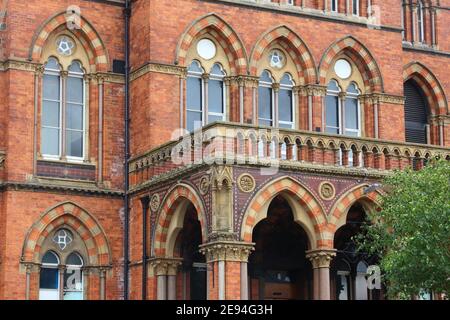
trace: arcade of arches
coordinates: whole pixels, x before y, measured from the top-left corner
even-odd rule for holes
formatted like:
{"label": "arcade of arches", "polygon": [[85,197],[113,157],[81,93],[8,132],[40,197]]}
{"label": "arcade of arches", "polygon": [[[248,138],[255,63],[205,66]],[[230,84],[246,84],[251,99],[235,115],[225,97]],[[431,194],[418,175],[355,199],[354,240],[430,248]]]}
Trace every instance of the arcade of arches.
{"label": "arcade of arches", "polygon": [[253,221],[252,238],[251,242],[238,241],[224,232],[208,234],[206,242],[202,233],[202,216],[190,200],[184,199],[177,204],[170,222],[166,223],[167,232],[165,246],[165,256],[150,259],[149,277],[153,280],[157,299],[164,300],[190,299],[194,300],[213,299],[290,300],[334,299],[339,300],[356,300],[383,299],[383,293],[379,290],[368,290],[366,279],[367,268],[376,262],[373,258],[357,251],[352,237],[360,232],[360,227],[371,205],[361,198],[352,204],[345,216],[340,218],[333,236],[333,247],[318,247],[319,238],[326,238],[326,231],[319,231],[333,228],[331,222],[325,227],[312,227],[316,235],[311,235],[311,226],[306,221],[311,218],[307,210],[302,208],[301,201],[295,199],[295,195],[284,190],[269,199]]}

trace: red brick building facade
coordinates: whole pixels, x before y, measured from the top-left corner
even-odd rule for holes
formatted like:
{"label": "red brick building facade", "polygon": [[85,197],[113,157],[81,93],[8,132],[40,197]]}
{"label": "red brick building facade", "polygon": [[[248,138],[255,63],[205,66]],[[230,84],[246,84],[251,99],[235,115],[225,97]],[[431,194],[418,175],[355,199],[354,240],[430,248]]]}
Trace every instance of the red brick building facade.
{"label": "red brick building facade", "polygon": [[450,158],[450,121],[448,107],[450,99],[450,1],[380,0],[188,0],[166,1],[134,0],[2,1],[0,34],[0,299],[383,299],[383,290],[367,290],[364,279],[368,266],[377,263],[371,257],[355,254],[351,239],[368,210],[379,210],[377,182],[392,170],[412,166],[418,170],[432,157]]}

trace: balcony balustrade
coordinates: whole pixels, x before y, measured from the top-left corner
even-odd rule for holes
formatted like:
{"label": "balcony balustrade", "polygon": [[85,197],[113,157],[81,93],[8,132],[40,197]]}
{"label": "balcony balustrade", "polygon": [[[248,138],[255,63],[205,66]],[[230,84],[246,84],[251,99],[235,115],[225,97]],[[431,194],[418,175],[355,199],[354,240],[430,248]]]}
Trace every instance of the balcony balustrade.
{"label": "balcony balustrade", "polygon": [[277,128],[258,127],[232,123],[216,122],[178,140],[169,142],[130,160],[130,186],[132,190],[163,177],[180,175],[183,171],[187,171],[197,167],[218,164],[269,167],[293,170],[311,170],[318,172],[357,176],[366,175],[384,176],[392,170],[412,167],[418,171],[432,158],[439,157],[450,160],[450,149],[436,146],[337,135]]}

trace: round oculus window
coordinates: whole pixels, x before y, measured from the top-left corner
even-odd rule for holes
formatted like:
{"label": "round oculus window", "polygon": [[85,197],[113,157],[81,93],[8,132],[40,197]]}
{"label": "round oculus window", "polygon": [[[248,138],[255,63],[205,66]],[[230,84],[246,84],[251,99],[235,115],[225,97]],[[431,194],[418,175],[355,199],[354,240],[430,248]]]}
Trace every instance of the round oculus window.
{"label": "round oculus window", "polygon": [[75,49],[75,45],[74,41],[69,37],[67,36],[62,36],[58,38],[56,42],[57,50],[58,53],[64,56],[69,56],[73,54]]}
{"label": "round oculus window", "polygon": [[285,64],[286,60],[284,55],[281,51],[277,50],[272,50],[269,55],[269,63],[272,68],[279,69],[283,68]]}
{"label": "round oculus window", "polygon": [[215,57],[217,51],[216,46],[214,42],[208,39],[201,39],[197,44],[197,52],[200,57],[206,60],[209,60]]}
{"label": "round oculus window", "polygon": [[351,76],[352,72],[352,68],[349,62],[348,61],[344,59],[340,59],[335,63],[334,70],[337,76],[342,79],[347,79]]}

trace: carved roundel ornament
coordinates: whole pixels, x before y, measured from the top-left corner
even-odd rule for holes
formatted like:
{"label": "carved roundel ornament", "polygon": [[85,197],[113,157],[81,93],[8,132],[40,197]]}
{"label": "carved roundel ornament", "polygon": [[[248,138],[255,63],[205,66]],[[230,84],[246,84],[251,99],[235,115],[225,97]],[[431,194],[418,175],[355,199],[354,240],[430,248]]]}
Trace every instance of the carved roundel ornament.
{"label": "carved roundel ornament", "polygon": [[286,62],[286,58],[284,54],[279,50],[275,49],[271,51],[269,55],[269,63],[272,68],[277,69],[281,69],[285,66]]}
{"label": "carved roundel ornament", "polygon": [[203,195],[206,195],[208,193],[210,184],[209,177],[210,176],[205,175],[200,179],[199,186],[200,193]]}
{"label": "carved roundel ornament", "polygon": [[160,198],[159,194],[154,194],[151,198],[150,203],[150,207],[153,212],[155,212],[159,209],[160,205]]}
{"label": "carved roundel ornament", "polygon": [[328,201],[334,199],[334,198],[336,194],[335,188],[333,184],[329,182],[322,182],[319,187],[319,193],[322,199]]}
{"label": "carved roundel ornament", "polygon": [[238,185],[239,189],[243,192],[248,193],[252,192],[255,188],[256,187],[256,183],[254,178],[252,175],[245,173],[241,175],[240,175],[238,179]]}
{"label": "carved roundel ornament", "polygon": [[75,47],[75,42],[69,37],[65,35],[58,37],[56,41],[56,46],[57,52],[61,55],[66,56],[70,56],[74,53],[76,46]]}

